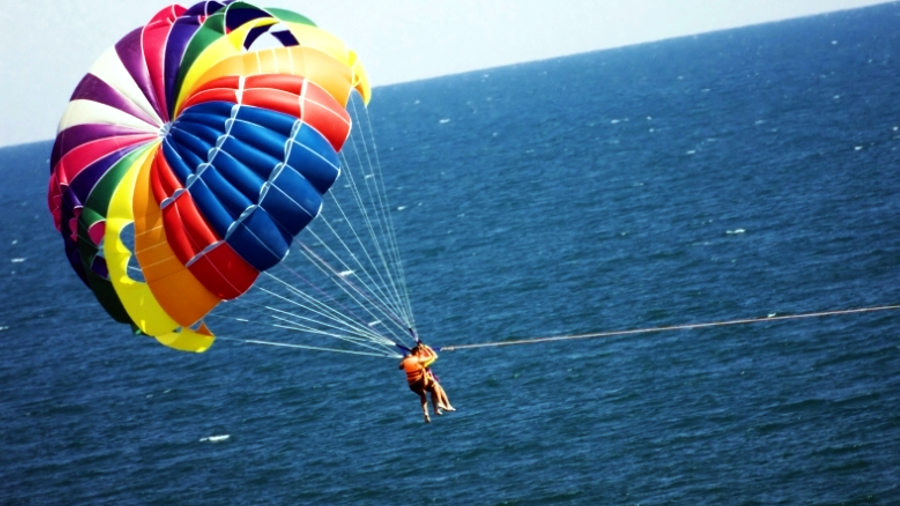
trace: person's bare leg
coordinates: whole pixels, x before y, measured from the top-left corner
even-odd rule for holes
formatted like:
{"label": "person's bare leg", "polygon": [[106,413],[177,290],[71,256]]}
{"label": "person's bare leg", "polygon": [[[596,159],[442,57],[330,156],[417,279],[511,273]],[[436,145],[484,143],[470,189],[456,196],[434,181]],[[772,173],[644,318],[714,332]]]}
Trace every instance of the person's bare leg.
{"label": "person's bare leg", "polygon": [[446,411],[455,411],[455,409],[451,404],[445,390],[442,387],[440,391],[441,393],[441,401],[443,405],[443,409]]}
{"label": "person's bare leg", "polygon": [[450,403],[445,391],[442,388],[442,400],[443,408],[445,411],[449,411],[451,412],[456,411],[455,409]]}
{"label": "person's bare leg", "polygon": [[425,393],[424,392],[419,394],[420,398],[421,406],[423,411],[424,417],[426,423],[430,423],[430,418],[428,413],[427,400]]}
{"label": "person's bare leg", "polygon": [[[439,383],[435,381],[433,392],[437,394],[437,406],[446,411],[455,411],[455,410],[450,403],[445,391]],[[433,398],[433,403],[435,402]]]}
{"label": "person's bare leg", "polygon": [[[432,387],[431,394],[431,399],[432,405],[435,415],[439,416],[443,414],[441,410],[442,405],[437,392],[437,388],[433,388]],[[435,383],[435,387],[438,385]]]}

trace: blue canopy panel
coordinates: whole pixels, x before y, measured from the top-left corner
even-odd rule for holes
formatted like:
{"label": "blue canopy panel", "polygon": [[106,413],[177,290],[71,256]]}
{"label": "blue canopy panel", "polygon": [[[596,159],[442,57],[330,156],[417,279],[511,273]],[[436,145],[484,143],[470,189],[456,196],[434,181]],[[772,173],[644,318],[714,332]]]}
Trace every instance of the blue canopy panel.
{"label": "blue canopy panel", "polygon": [[340,164],[337,153],[325,137],[300,119],[287,114],[262,108],[223,102],[205,102],[186,109],[173,124],[162,146],[176,176],[188,191],[211,228],[253,267],[261,271],[271,267],[284,258],[294,237],[321,211],[323,195],[339,176]]}

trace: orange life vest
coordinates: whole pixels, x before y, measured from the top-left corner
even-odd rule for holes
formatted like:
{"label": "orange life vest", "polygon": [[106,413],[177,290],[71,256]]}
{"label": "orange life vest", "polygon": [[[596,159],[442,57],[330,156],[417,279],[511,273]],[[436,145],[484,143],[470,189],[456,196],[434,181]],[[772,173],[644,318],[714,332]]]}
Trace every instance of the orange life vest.
{"label": "orange life vest", "polygon": [[424,368],[420,363],[418,357],[414,356],[408,356],[402,360],[403,368],[406,374],[407,380],[410,383],[414,383],[420,380],[424,374]]}

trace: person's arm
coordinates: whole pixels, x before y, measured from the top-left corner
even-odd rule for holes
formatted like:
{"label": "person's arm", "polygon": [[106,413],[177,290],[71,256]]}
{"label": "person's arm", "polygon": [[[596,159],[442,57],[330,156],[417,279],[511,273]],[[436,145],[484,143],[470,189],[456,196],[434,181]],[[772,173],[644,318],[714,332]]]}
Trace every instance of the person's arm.
{"label": "person's arm", "polygon": [[429,367],[433,362],[437,360],[438,356],[436,352],[431,348],[425,345],[425,349],[429,356],[420,358],[420,363],[425,367]]}

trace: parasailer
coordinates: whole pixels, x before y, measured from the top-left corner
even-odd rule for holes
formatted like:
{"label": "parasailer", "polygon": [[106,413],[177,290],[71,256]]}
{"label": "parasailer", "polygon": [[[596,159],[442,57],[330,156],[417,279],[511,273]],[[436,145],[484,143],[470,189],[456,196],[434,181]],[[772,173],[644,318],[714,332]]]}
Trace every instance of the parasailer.
{"label": "parasailer", "polygon": [[435,415],[441,415],[443,411],[451,412],[456,410],[450,403],[446,393],[431,369],[430,366],[437,360],[438,356],[435,350],[420,341],[407,353],[401,361],[398,368],[404,370],[410,390],[418,395],[423,413],[425,422],[429,424],[428,402],[426,394],[430,392],[432,405]]}

